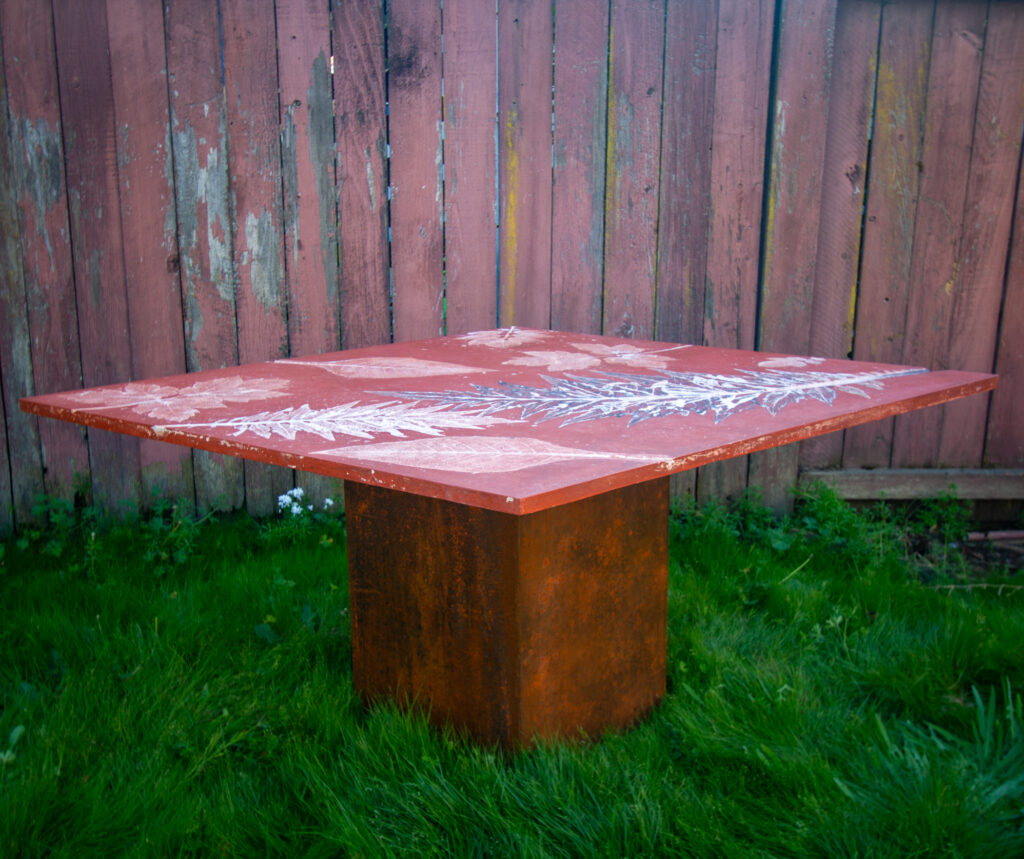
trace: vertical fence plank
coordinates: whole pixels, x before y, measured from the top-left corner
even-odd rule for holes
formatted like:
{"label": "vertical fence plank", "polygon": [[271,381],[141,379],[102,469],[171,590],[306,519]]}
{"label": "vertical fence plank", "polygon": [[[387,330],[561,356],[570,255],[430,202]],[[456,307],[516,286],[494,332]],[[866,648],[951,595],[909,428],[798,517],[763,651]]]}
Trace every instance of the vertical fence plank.
{"label": "vertical fence plank", "polygon": [[[54,17],[71,229],[76,304],[82,350],[83,383],[87,386],[115,383],[131,377],[131,349],[119,205],[114,109],[105,10],[95,8],[89,16],[78,14],[71,0],[58,0],[54,4]],[[139,442],[136,438],[94,430],[89,433],[91,483],[95,502],[111,509],[120,501],[140,502]]]}
{"label": "vertical fence plank", "polygon": [[281,112],[281,153],[284,206],[285,267],[288,296],[288,340],[293,356],[334,351],[340,347],[337,244],[337,195],[334,172],[334,135],[331,73],[330,18],[323,0],[301,0],[276,4]]}
{"label": "vertical fence plank", "polygon": [[[869,170],[867,205],[862,247],[861,281],[856,313],[854,355],[855,359],[899,363],[908,305],[915,216],[922,152],[923,126],[933,12],[932,3],[897,3],[883,5],[878,77]],[[890,465],[893,420],[889,419],[850,429],[845,433],[843,467],[874,467]]]}
{"label": "vertical fence plank", "polygon": [[[758,344],[762,350],[806,354],[809,350],[822,193],[822,183],[832,67],[836,3],[817,0],[784,0],[781,11],[768,200]],[[788,445],[751,456],[749,481],[763,489],[765,501],[774,509],[785,509],[790,502],[789,490],[797,476],[799,445]]]}
{"label": "vertical fence plank", "polygon": [[1024,328],[1024,169],[1018,168],[1013,229],[1007,266],[995,369],[1000,377],[999,386],[992,396],[988,423],[984,465],[1000,467],[1020,467],[1024,466],[1024,405],[1024,338],[1020,335]]}
{"label": "vertical fence plank", "polygon": [[348,348],[380,344],[391,340],[388,253],[387,171],[385,162],[386,130],[384,75],[384,24],[382,0],[360,3],[339,3],[334,6],[335,89],[339,199],[339,233],[342,346]]}
{"label": "vertical fence plank", "polygon": [[658,0],[612,0],[609,53],[608,156],[606,166],[604,333],[616,336],[650,339],[654,333],[658,212],[658,171],[660,166],[662,78],[665,27],[664,4]]}
{"label": "vertical fence plank", "polygon": [[494,327],[497,320],[497,171],[496,114],[497,62],[496,15],[489,4],[484,15],[475,0],[446,0],[443,12],[445,97],[445,227],[446,331],[450,335]]}
{"label": "vertical fence plank", "polygon": [[389,106],[391,251],[394,341],[433,337],[444,333],[443,232],[443,182],[441,8],[439,0],[391,0],[388,13],[388,94]]}
{"label": "vertical fence plank", "polygon": [[[337,194],[334,171],[334,131],[329,9],[321,0],[297,0],[275,4],[281,110],[281,155],[284,202],[283,218],[287,301],[288,338],[291,355],[309,355],[337,350],[340,346],[338,285]],[[322,504],[325,498],[341,496],[341,481],[319,475],[297,471],[296,482],[314,503]]]}
{"label": "vertical fence plank", "polygon": [[[877,47],[881,8],[879,0],[840,0],[837,10],[835,49],[829,107],[819,229],[817,245],[809,345],[811,355],[830,357],[849,357],[853,347],[854,322],[870,127],[877,68]],[[800,466],[818,468],[838,466],[842,459],[843,433],[832,433],[800,443]]]}
{"label": "vertical fence plank", "polygon": [[[186,366],[189,372],[238,364],[238,353],[230,223],[227,145],[221,69],[221,52],[217,8],[201,0],[170,0],[165,5],[168,74],[171,106],[175,196],[184,315]],[[198,451],[193,452],[197,503],[200,509],[239,507],[244,499],[243,466],[239,459]]]}
{"label": "vertical fence plank", "polygon": [[718,4],[715,0],[690,0],[668,3],[666,23],[665,86],[663,115],[655,338],[674,342],[701,343],[704,324],[704,295],[707,276],[707,249],[710,215],[711,161],[714,105]]}
{"label": "vertical fence plank", "polygon": [[[754,349],[755,340],[765,149],[774,23],[774,0],[719,0],[711,161],[711,191],[703,343],[716,347]],[[735,497],[746,487],[748,458],[744,457],[703,467],[698,474],[698,497],[702,500]]]}
{"label": "vertical fence plank", "polygon": [[[31,339],[24,287],[24,268],[19,236],[17,197],[12,182],[3,180],[0,184],[0,377],[2,381],[3,400],[0,404],[0,532],[0,538],[8,536],[16,525],[30,520],[34,497],[42,488],[42,468],[37,422],[18,408],[19,397],[34,393],[31,357]],[[13,173],[12,138],[10,133],[6,78],[3,68],[3,48],[0,42],[0,176],[11,177]]]}
{"label": "vertical fence plank", "polygon": [[499,256],[499,324],[547,328],[550,322],[551,236],[551,169],[552,3],[541,0],[503,0],[498,7],[499,72],[498,76],[500,203]]}
{"label": "vertical fence plank", "polygon": [[[972,2],[938,3],[934,22],[928,80],[927,111],[921,164],[932,169],[919,169],[920,185],[915,224],[909,296],[900,362],[936,369],[945,369],[954,289],[960,264],[960,244],[969,170],[950,170],[938,165],[971,164],[971,151],[986,18],[986,5]],[[892,457],[894,466],[922,467],[937,464],[939,433],[938,413],[931,412],[899,416],[895,419]]]}
{"label": "vertical fence plank", "polygon": [[[959,249],[960,263],[954,287],[948,345],[948,365],[959,369],[993,371],[1004,287],[1011,288],[1005,277],[1021,148],[1021,131],[1024,123],[1024,16],[1020,5],[993,3],[990,7],[974,134],[963,231]],[[942,410],[938,462],[972,466],[981,465],[988,398],[976,397],[963,402],[950,404]]]}
{"label": "vertical fence plank", "polygon": [[605,177],[608,73],[609,0],[562,1],[556,7],[554,38],[554,156],[552,186],[552,248],[551,327],[558,330],[601,333],[602,320]]}
{"label": "vertical fence plank", "polygon": [[[170,134],[163,19],[151,15],[152,4],[136,0],[107,0],[107,17],[116,128],[119,186],[133,378],[148,378],[185,372],[185,363]],[[139,448],[144,502],[157,494],[171,498],[194,498],[191,455],[188,449],[143,440]]]}
{"label": "vertical fence plank", "polygon": [[[289,354],[285,286],[278,81],[274,5],[273,0],[221,0],[226,112],[228,123],[228,143],[239,360],[244,363],[285,357]],[[254,515],[267,515],[275,510],[277,497],[292,487],[294,478],[289,469],[246,461],[244,468],[247,510]]]}
{"label": "vertical fence plank", "polygon": [[[34,387],[35,392],[67,390],[81,386],[81,358],[77,318],[73,301],[74,289],[52,17],[50,4],[25,0],[2,0],[0,11],[12,146],[11,182],[19,205],[18,233],[20,240]],[[70,497],[76,475],[88,476],[89,462],[85,434],[80,428],[57,421],[44,421],[38,426],[45,492],[57,497]]]}

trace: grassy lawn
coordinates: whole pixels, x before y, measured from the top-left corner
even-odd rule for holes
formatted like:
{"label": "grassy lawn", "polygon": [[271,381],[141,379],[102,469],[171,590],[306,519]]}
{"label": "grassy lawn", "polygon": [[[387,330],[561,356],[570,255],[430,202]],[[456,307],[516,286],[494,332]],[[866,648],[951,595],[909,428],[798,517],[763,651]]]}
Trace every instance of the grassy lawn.
{"label": "grassy lawn", "polygon": [[859,514],[826,493],[801,499],[793,516],[779,524],[755,503],[677,510],[671,518],[669,696],[642,726],[589,745],[551,745],[509,758],[427,728],[421,719],[387,707],[366,711],[352,693],[343,517],[322,511],[260,522],[238,515],[197,523],[171,509],[118,524],[50,502],[50,527],[0,545],[0,856],[821,856],[1024,857],[1024,578],[1005,567],[970,564],[958,543],[966,524],[955,501],[935,501],[910,514],[883,509]]}

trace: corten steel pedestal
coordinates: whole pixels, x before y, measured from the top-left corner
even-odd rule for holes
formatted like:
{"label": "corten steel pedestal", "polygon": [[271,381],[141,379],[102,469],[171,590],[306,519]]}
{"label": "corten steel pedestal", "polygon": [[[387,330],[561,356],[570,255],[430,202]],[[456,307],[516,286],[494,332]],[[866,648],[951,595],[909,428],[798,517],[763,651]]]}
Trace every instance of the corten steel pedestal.
{"label": "corten steel pedestal", "polygon": [[575,737],[629,724],[653,706],[664,692],[666,643],[667,477],[674,472],[992,389],[997,379],[990,375],[510,328],[26,398],[21,407],[36,414],[346,479],[355,683],[364,696],[424,702],[436,719],[448,719],[487,742],[513,747],[541,737]]}
{"label": "corten steel pedestal", "polygon": [[540,737],[592,735],[634,723],[664,695],[667,613],[668,478],[663,478],[521,516],[353,483],[346,484],[354,684],[365,699],[390,698],[426,703],[432,719],[465,728],[479,740],[513,748]]}

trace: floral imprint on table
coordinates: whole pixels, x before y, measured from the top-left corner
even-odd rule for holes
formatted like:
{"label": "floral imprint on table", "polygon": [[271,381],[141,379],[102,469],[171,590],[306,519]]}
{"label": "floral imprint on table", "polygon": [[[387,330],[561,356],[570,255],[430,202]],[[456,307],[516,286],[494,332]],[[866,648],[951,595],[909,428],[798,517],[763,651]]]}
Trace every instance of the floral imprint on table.
{"label": "floral imprint on table", "polygon": [[885,381],[899,377],[929,372],[921,367],[894,371],[854,373],[803,372],[776,370],[740,370],[730,374],[660,371],[658,375],[604,373],[594,376],[568,375],[564,378],[542,377],[549,387],[536,387],[500,381],[498,387],[472,386],[472,390],[385,392],[403,399],[443,404],[458,409],[473,409],[479,416],[517,410],[521,419],[537,418],[539,422],[561,419],[561,425],[608,418],[629,418],[627,426],[658,417],[713,413],[716,424],[738,413],[760,407],[775,415],[787,406],[809,399],[831,405],[840,392],[870,399],[869,390],[881,390]]}
{"label": "floral imprint on table", "polygon": [[560,462],[587,460],[626,461],[641,464],[662,461],[665,457],[659,454],[623,453],[562,446],[541,440],[521,437],[477,436],[451,436],[400,442],[383,442],[322,450],[313,454],[350,461],[354,459],[410,467],[470,474],[510,472]]}
{"label": "floral imprint on table", "polygon": [[513,326],[506,328],[473,332],[454,338],[465,341],[469,345],[506,349],[515,348],[543,340],[551,336],[550,332],[538,330],[525,330]]}
{"label": "floral imprint on table", "polygon": [[501,424],[518,423],[513,419],[453,410],[447,403],[426,406],[399,402],[363,403],[357,401],[321,409],[311,408],[308,404],[271,411],[210,421],[171,424],[153,428],[158,434],[170,430],[193,429],[228,429],[235,438],[248,433],[266,439],[276,436],[293,441],[299,433],[311,434],[332,442],[338,435],[367,439],[383,434],[404,439],[408,433],[437,436],[450,429],[478,430]]}
{"label": "floral imprint on table", "polygon": [[682,344],[660,349],[647,349],[628,344],[572,343],[572,347],[579,351],[556,350],[524,350],[520,356],[503,361],[505,365],[545,367],[549,372],[560,372],[595,368],[605,363],[616,364],[653,370],[661,370],[667,368],[668,360],[661,353],[690,348]]}
{"label": "floral imprint on table", "polygon": [[459,364],[412,357],[381,357],[325,360],[321,361],[306,359],[284,359],[277,363],[315,367],[342,378],[366,379],[416,378],[486,372],[481,368]]}
{"label": "floral imprint on table", "polygon": [[228,404],[270,399],[286,396],[289,380],[277,378],[243,378],[237,375],[196,382],[183,388],[151,383],[128,383],[119,388],[98,388],[71,393],[66,396],[71,402],[84,404],[75,407],[75,411],[96,411],[128,409],[142,416],[167,420],[184,420],[192,417],[202,410],[226,408]]}

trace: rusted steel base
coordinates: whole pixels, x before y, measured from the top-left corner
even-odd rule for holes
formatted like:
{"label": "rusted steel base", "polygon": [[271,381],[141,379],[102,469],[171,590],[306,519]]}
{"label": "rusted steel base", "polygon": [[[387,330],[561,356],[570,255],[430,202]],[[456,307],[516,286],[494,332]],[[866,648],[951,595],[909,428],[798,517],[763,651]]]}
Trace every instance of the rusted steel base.
{"label": "rusted steel base", "polygon": [[599,736],[604,730],[631,725],[664,695],[667,621],[668,477],[521,516],[350,482],[346,486],[354,684],[366,701],[388,698],[425,705],[436,723],[450,722],[485,743],[511,748],[530,745],[536,738]]}

